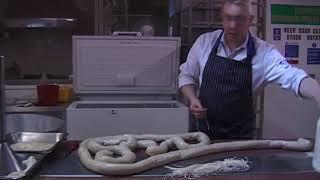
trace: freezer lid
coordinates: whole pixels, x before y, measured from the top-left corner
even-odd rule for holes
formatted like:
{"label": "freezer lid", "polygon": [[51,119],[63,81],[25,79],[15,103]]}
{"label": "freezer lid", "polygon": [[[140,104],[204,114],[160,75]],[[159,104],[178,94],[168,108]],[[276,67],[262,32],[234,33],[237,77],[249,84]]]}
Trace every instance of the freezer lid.
{"label": "freezer lid", "polygon": [[111,95],[118,94],[169,94],[176,94],[177,90],[177,85],[178,69],[180,57],[180,37],[151,37],[95,36],[73,36],[73,67],[74,79],[73,81],[76,93],[81,95],[92,94],[107,94]]}

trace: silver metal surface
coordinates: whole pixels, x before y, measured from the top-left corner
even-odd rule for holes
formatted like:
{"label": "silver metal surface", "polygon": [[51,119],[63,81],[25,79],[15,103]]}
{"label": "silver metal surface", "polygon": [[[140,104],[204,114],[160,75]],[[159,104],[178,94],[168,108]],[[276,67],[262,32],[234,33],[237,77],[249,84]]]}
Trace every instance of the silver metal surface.
{"label": "silver metal surface", "polygon": [[65,126],[65,120],[60,117],[61,113],[52,112],[46,112],[42,113],[40,112],[35,113],[7,113],[5,117],[6,117],[6,123],[5,134],[11,133],[22,132],[28,132],[49,133],[60,133],[64,132]]}
{"label": "silver metal surface", "polygon": [[0,56],[0,132],[0,142],[1,144],[4,140],[4,132],[5,126],[4,122],[5,118],[5,95],[4,90],[5,92],[4,83],[5,68],[4,65],[4,56]]}
{"label": "silver metal surface", "polygon": [[[311,173],[315,173],[311,164],[312,158],[305,155],[305,152],[300,152],[280,150],[250,150],[248,151],[237,151],[221,153],[216,153],[204,155],[180,161],[173,162],[166,165],[173,167],[185,167],[197,164],[201,164],[210,163],[223,160],[226,158],[236,157],[241,158],[246,158],[251,162],[249,171],[237,172],[220,172],[216,174],[211,174],[204,179],[215,179],[219,175],[232,175],[236,179],[236,175],[245,174],[249,175],[260,174],[294,174],[300,174],[308,172]],[[60,177],[71,178],[86,178],[101,177],[102,175],[90,171],[83,166],[79,160],[79,156],[77,151],[73,151],[69,157],[61,159],[61,158],[50,157],[51,161],[44,161],[37,174],[41,177],[62,178]],[[169,169],[163,166],[159,166],[131,176],[134,179],[144,179],[144,176],[162,177],[158,179],[164,179],[164,177],[170,173]],[[140,153],[136,153],[137,162],[146,158],[143,151],[138,152]],[[280,177],[276,179],[281,179]]]}
{"label": "silver metal surface", "polygon": [[6,26],[10,28],[71,28],[75,27],[76,23],[76,19],[70,18],[14,18],[10,19],[7,19],[6,22]]}
{"label": "silver metal surface", "polygon": [[[18,132],[16,133],[9,133],[6,137],[8,144],[23,143],[51,143],[55,145],[50,148],[50,149],[43,151],[32,151],[32,153],[42,153],[46,154],[51,152],[56,146],[57,143],[63,139],[64,135],[63,133],[45,133],[25,132]],[[28,152],[26,151],[18,151],[21,152]]]}
{"label": "silver metal surface", "polygon": [[68,105],[68,103],[64,104],[60,104],[57,106],[35,106],[33,105],[29,107],[25,107],[22,105],[10,105],[6,107],[6,112],[9,113],[21,113],[25,112],[29,113],[34,112],[61,112],[65,111],[65,110]]}
{"label": "silver metal surface", "polygon": [[17,160],[15,153],[10,149],[7,143],[1,143],[0,146],[0,178],[2,178],[6,176],[12,172],[20,171],[24,169],[25,167],[26,166],[22,164],[21,161]]}

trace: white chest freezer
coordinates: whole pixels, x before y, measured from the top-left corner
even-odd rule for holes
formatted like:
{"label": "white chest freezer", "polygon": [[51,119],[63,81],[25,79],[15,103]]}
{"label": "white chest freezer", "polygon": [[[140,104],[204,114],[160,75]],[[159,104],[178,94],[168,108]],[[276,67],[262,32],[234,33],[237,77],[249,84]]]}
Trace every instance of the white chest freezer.
{"label": "white chest freezer", "polygon": [[187,107],[175,100],[177,92],[177,81],[180,52],[180,38],[174,37],[130,37],[108,36],[73,36],[73,58],[74,90],[81,100],[73,102],[67,109],[66,116],[67,121],[66,125],[69,140],[82,140],[87,138],[123,134],[161,134],[184,133],[188,131],[189,112]]}

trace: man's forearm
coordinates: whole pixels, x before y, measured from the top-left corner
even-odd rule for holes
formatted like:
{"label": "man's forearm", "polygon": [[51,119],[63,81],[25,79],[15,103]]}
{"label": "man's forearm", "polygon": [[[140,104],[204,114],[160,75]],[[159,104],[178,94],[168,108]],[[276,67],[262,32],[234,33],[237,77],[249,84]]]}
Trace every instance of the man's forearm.
{"label": "man's forearm", "polygon": [[184,96],[185,97],[186,97],[189,102],[193,99],[197,98],[195,88],[195,86],[191,84],[187,85],[186,85],[181,88],[181,91]]}
{"label": "man's forearm", "polygon": [[299,91],[300,94],[304,97],[308,98],[312,98],[318,103],[319,109],[320,107],[320,87],[318,83],[313,79],[308,77],[308,78],[303,79],[300,84]]}

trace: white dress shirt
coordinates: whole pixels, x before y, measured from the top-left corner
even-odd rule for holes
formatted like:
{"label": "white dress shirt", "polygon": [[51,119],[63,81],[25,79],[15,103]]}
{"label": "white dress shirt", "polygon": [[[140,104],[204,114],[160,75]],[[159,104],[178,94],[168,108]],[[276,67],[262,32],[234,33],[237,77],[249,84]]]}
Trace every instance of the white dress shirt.
{"label": "white dress shirt", "polygon": [[[267,83],[274,83],[278,84],[283,88],[293,91],[296,96],[299,96],[299,86],[302,79],[308,76],[304,71],[288,64],[286,60],[273,45],[253,36],[254,44],[255,42],[256,54],[252,60],[252,78],[253,94],[255,95],[264,88]],[[194,84],[198,89],[201,85],[203,72],[210,53],[214,45],[222,30],[217,30],[217,31],[206,33],[198,37],[190,50],[185,63],[180,66],[179,83],[179,88],[189,84]],[[246,45],[248,41],[248,33],[247,36],[246,41],[232,52],[228,46],[224,42],[224,36],[223,34],[217,51],[217,55],[234,59],[240,61],[247,57],[247,52]]]}

